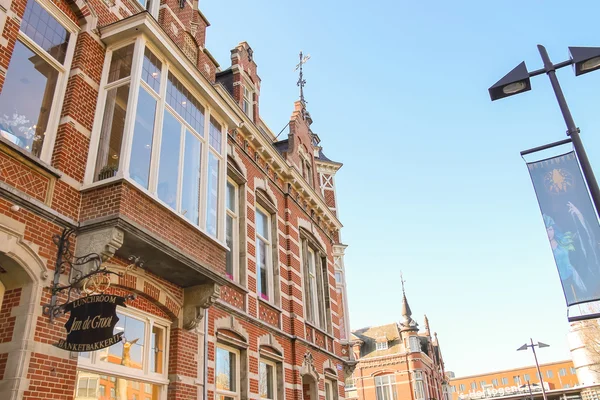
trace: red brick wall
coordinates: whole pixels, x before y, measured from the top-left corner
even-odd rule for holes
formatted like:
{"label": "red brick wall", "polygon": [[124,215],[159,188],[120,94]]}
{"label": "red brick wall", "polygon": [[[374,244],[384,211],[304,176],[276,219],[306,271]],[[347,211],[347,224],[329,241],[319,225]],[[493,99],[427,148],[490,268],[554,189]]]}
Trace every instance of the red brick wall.
{"label": "red brick wall", "polygon": [[12,309],[20,304],[21,294],[21,288],[15,288],[17,289],[6,290],[2,302],[2,306],[0,309],[0,343],[8,342],[12,340],[13,332],[14,331],[15,317],[11,316]]}

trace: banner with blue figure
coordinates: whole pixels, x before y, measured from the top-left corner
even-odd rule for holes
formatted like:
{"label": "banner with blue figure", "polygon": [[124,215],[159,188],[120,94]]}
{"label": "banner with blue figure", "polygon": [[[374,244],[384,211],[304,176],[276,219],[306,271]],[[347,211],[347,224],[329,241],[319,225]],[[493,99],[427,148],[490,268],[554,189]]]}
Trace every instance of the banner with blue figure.
{"label": "banner with blue figure", "polygon": [[600,300],[600,226],[579,166],[575,153],[571,152],[562,155],[527,164],[535,190],[550,244],[562,284],[567,306]]}

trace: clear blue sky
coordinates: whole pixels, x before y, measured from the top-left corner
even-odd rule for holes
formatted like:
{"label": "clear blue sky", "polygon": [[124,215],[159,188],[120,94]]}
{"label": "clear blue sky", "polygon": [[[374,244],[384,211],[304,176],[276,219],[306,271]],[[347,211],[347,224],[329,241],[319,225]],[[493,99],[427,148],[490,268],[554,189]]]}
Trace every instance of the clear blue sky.
{"label": "clear blue sky", "polygon": [[[566,309],[560,283],[526,166],[519,151],[564,138],[566,129],[546,76],[532,79],[533,91],[492,103],[486,89],[524,59],[530,71],[542,67],[535,44],[545,44],[554,63],[568,59],[568,46],[600,46],[597,18],[600,5],[591,1],[409,1],[240,1],[200,0],[200,7],[213,26],[208,27],[207,47],[225,69],[230,63],[230,49],[243,40],[251,44],[262,81],[260,114],[274,132],[279,132],[288,121],[298,94],[294,69],[300,49],[312,56],[305,69],[307,104],[327,156],[345,163],[336,180],[344,242],[348,244],[346,263],[352,329],[400,320],[400,270],[404,273],[409,301],[419,323],[426,312],[433,330],[438,332],[447,369],[461,375],[532,364],[532,354],[514,351],[531,336],[552,346],[539,352],[541,363],[568,358]],[[597,175],[600,175],[600,71],[576,78],[569,67],[557,73]]]}

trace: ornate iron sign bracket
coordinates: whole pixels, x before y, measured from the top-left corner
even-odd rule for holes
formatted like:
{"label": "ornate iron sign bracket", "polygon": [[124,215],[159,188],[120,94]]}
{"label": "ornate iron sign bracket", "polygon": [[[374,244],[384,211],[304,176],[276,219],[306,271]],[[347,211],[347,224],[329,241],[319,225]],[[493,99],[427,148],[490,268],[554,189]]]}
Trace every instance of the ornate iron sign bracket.
{"label": "ornate iron sign bracket", "polygon": [[[102,293],[110,287],[110,274],[122,276],[122,274],[112,271],[102,264],[102,257],[95,252],[78,257],[72,253],[70,238],[77,232],[70,228],[65,228],[61,234],[53,236],[53,242],[58,247],[53,281],[50,287],[51,291],[51,299],[49,304],[44,305],[43,310],[44,315],[48,315],[51,322],[65,314],[65,306],[72,300],[75,295],[98,293]],[[130,266],[142,266],[141,258],[132,256],[128,259],[134,263]],[[68,284],[60,285],[60,278],[63,273],[68,273]],[[59,298],[59,294],[66,292],[67,297],[63,302]]]}

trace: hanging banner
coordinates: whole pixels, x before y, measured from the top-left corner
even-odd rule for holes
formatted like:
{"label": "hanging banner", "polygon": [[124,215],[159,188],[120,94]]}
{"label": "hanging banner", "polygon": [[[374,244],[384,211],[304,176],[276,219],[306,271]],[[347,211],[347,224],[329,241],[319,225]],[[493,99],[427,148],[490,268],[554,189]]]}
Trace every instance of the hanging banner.
{"label": "hanging banner", "polygon": [[600,299],[600,226],[583,178],[578,161],[574,152],[527,164],[535,190],[550,244],[559,273],[566,301],[568,306]]}
{"label": "hanging banner", "polygon": [[61,339],[54,345],[62,349],[74,352],[86,352],[98,350],[107,347],[111,346],[121,341],[121,337],[124,332],[113,334],[116,325],[119,319],[116,313],[116,309],[117,305],[125,307],[126,298],[118,296],[106,294],[99,294],[84,297],[69,303],[64,306],[65,312],[70,312],[70,317],[64,326],[67,332],[67,336],[66,340]]}

